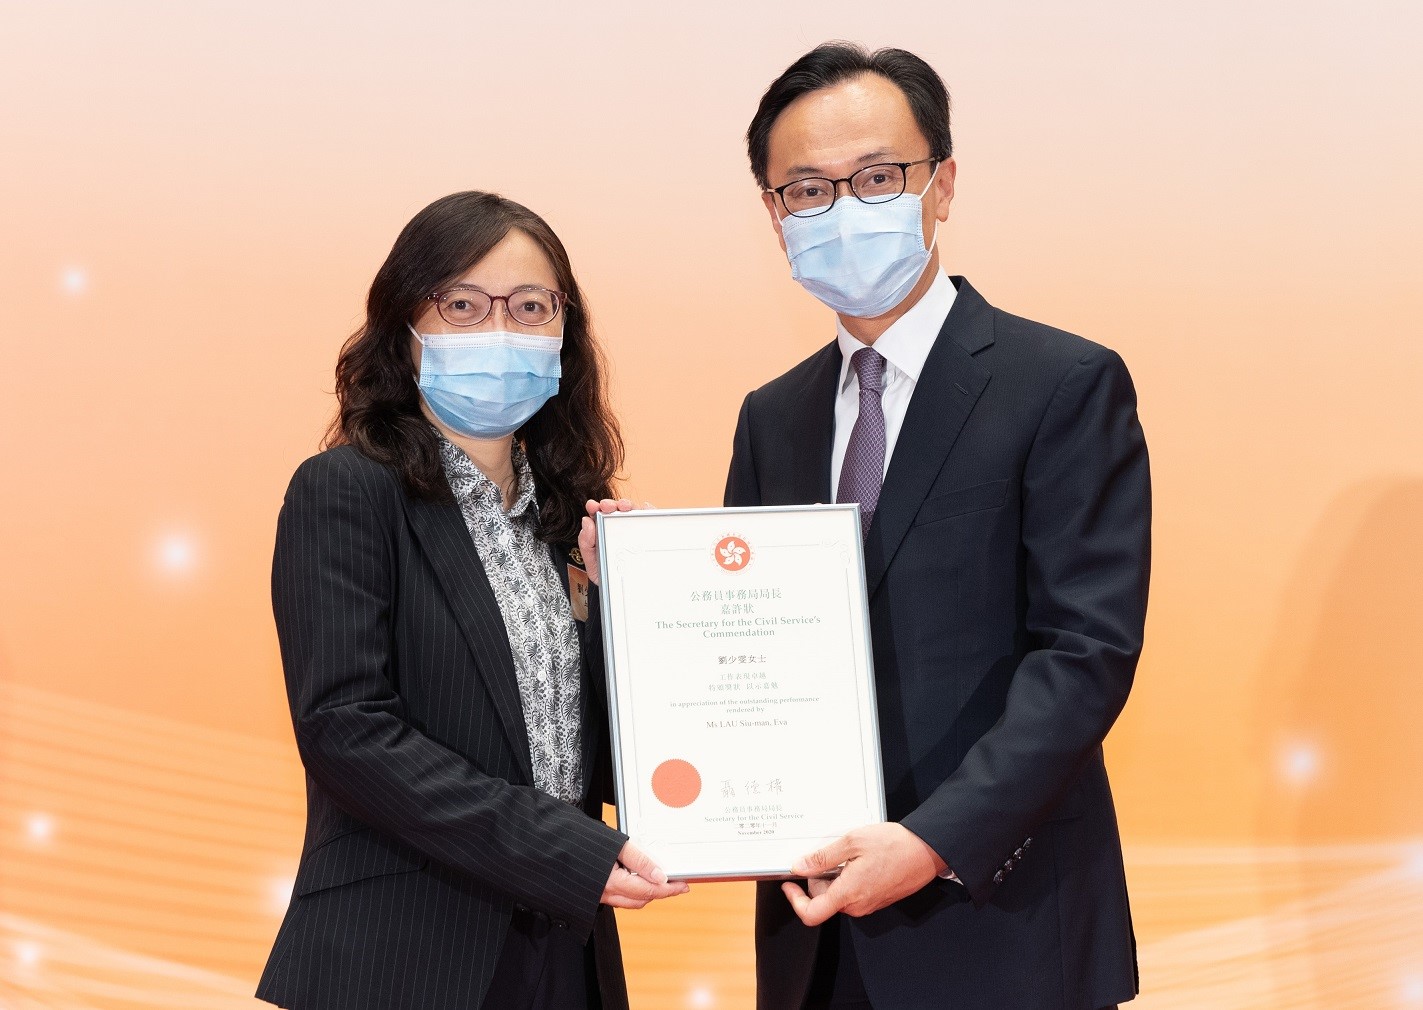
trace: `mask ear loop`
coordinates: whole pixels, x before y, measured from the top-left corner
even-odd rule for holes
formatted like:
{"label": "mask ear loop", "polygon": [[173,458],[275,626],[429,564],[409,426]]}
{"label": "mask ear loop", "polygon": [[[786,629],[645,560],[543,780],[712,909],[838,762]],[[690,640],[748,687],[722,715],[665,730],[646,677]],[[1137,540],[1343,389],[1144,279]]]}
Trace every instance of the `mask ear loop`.
{"label": "mask ear loop", "polygon": [[[922,200],[932,186],[938,170],[942,162],[935,165],[930,178],[924,190],[918,195],[922,205]],[[926,252],[933,253],[937,243],[937,233],[939,225],[939,220],[935,216],[933,235],[930,242],[926,247]]]}
{"label": "mask ear loop", "polygon": [[936,177],[938,169],[943,162],[939,162],[934,168],[924,190],[919,194],[919,198],[922,200],[927,193],[928,189],[931,188]]}

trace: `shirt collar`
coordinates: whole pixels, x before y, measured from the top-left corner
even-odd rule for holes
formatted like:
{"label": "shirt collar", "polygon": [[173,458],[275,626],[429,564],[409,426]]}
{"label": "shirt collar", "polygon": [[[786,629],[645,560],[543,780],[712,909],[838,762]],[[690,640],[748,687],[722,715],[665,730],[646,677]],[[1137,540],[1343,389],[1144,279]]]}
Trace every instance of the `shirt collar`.
{"label": "shirt collar", "polygon": [[[456,481],[465,482],[464,492],[483,510],[494,509],[503,512],[503,496],[500,490],[473,462],[464,451],[454,444],[438,429],[434,429],[438,442],[444,472],[457,499],[463,496],[454,487]],[[514,502],[506,513],[511,520],[523,517],[535,504],[535,487],[531,467],[522,448],[516,440],[512,445],[511,456],[517,480],[517,489]]]}
{"label": "shirt collar", "polygon": [[[956,288],[946,273],[941,271],[919,301],[889,327],[875,340],[873,347],[888,363],[916,383],[930,352],[956,297]],[[839,388],[842,392],[847,388],[852,375],[851,358],[855,352],[867,346],[848,332],[837,317],[837,340],[842,356],[842,364]]]}

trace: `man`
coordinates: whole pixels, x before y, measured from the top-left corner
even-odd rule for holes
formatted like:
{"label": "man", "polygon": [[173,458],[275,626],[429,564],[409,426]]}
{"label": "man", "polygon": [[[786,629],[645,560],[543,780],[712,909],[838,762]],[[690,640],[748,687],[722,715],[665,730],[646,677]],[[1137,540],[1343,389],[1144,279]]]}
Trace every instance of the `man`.
{"label": "man", "polygon": [[756,928],[759,1002],[763,1008],[831,1007],[1096,1010],[1132,999],[1137,990],[1135,952],[1117,825],[1100,745],[1127,699],[1142,641],[1149,566],[1149,471],[1131,380],[1119,356],[1102,346],[995,309],[965,281],[941,270],[934,239],[955,194],[948,93],[931,67],[909,52],[822,44],[789,67],[766,91],[746,136],[752,168],[795,279],[838,314],[837,340],[744,399],[725,497],[729,507],[856,500],[861,509],[889,822],[861,827],[796,865],[809,882],[759,885]]}

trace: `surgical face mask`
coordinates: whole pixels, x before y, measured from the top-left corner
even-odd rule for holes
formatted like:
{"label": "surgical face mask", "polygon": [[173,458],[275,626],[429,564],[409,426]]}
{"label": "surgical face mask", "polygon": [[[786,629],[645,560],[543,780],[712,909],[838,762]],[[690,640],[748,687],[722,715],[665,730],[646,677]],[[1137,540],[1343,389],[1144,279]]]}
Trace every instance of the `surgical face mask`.
{"label": "surgical face mask", "polygon": [[[810,217],[785,216],[780,221],[793,276],[809,293],[838,313],[856,317],[875,317],[891,310],[904,299],[924,272],[937,237],[937,221],[932,242],[925,248],[922,235],[922,194],[906,193],[886,203],[868,204],[849,194],[834,201],[829,211]],[[924,192],[933,184],[936,167]]]}
{"label": "surgical face mask", "polygon": [[497,439],[514,433],[557,393],[561,371],[562,336],[549,337],[503,331],[425,335],[409,327],[423,345],[418,386],[435,417],[453,431],[470,438]]}

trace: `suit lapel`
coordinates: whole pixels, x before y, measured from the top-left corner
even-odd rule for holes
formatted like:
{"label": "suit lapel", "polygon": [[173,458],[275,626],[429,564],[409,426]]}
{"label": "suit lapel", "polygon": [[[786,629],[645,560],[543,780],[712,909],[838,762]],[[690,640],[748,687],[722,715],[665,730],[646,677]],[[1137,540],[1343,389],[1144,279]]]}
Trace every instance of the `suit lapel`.
{"label": "suit lapel", "polygon": [[834,491],[829,484],[834,434],[835,406],[842,361],[838,343],[833,342],[822,349],[813,361],[802,390],[790,404],[787,420],[787,442],[798,448],[792,466],[790,494],[785,502],[763,502],[763,504],[814,503],[834,503]]}
{"label": "suit lapel", "polygon": [[407,514],[413,531],[421,544],[474,657],[521,768],[530,784],[534,781],[527,732],[513,659],[502,614],[460,510],[455,504],[407,501]]}
{"label": "suit lapel", "polygon": [[[582,780],[580,784],[580,795],[586,796],[592,772],[598,735],[593,729],[590,718],[595,697],[601,702],[602,685],[595,683],[595,678],[589,675],[592,664],[585,653],[589,646],[588,622],[578,622],[575,618],[575,629],[578,638],[581,657],[580,670],[580,718],[582,746]],[[549,548],[555,569],[559,576],[565,594],[571,597],[568,566],[575,563],[571,544],[550,544]],[[593,618],[590,599],[589,622]]]}
{"label": "suit lapel", "polygon": [[865,545],[867,592],[872,597],[991,375],[972,356],[994,342],[992,309],[964,278],[956,278],[957,296],[924,366],[908,406]]}

